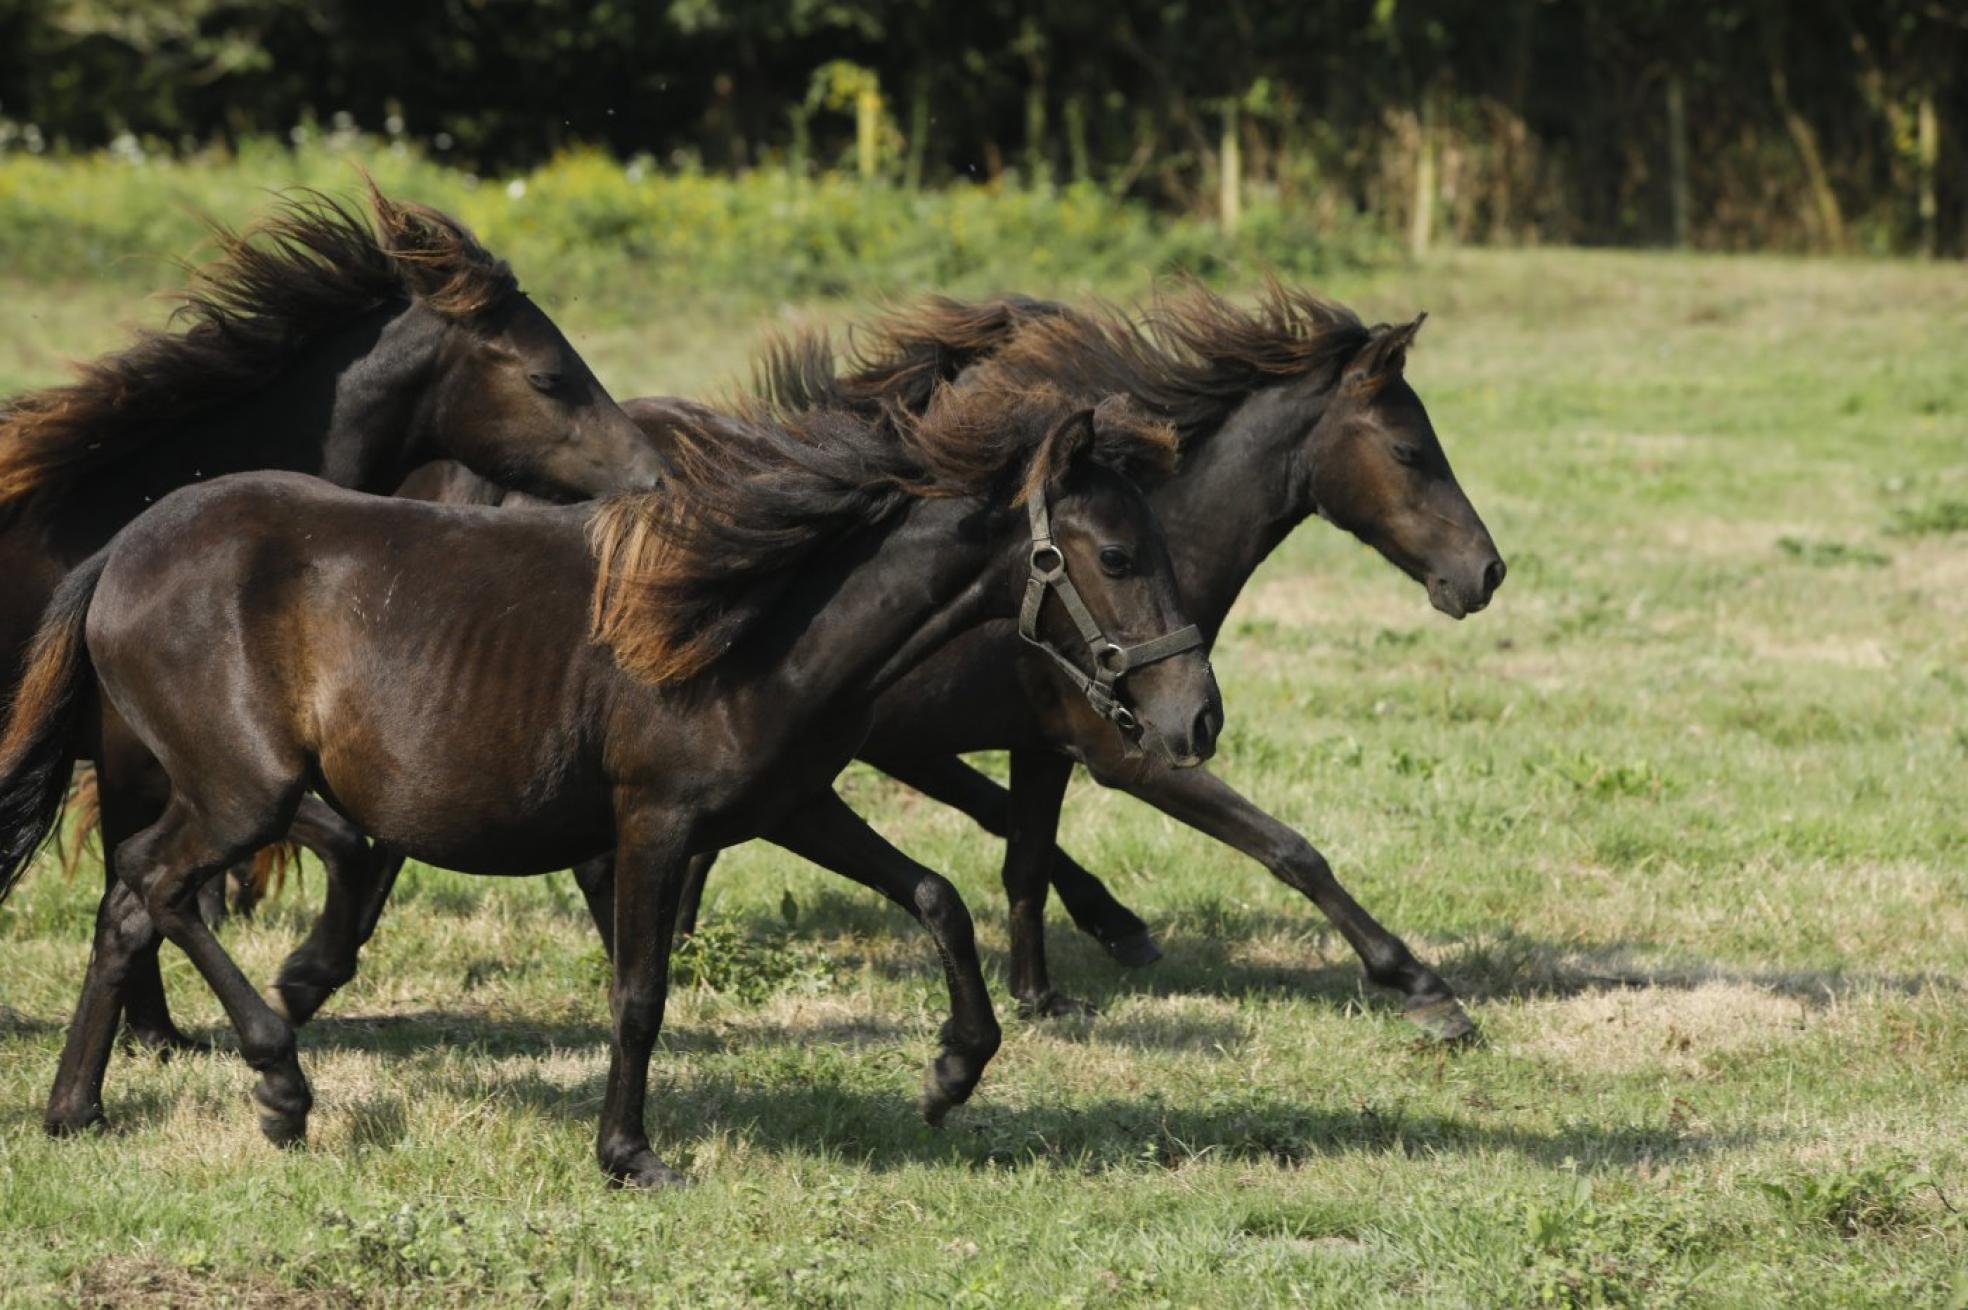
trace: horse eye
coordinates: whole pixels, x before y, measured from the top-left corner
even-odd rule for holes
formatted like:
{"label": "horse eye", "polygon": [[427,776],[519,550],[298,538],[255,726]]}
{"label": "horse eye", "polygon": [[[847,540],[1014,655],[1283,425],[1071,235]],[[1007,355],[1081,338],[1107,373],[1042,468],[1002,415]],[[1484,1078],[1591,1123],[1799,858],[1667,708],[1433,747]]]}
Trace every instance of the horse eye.
{"label": "horse eye", "polygon": [[564,380],[563,374],[557,371],[545,370],[536,370],[528,373],[529,383],[539,392],[550,395],[557,393],[562,387]]}
{"label": "horse eye", "polygon": [[1416,466],[1420,464],[1422,456],[1419,448],[1413,445],[1403,443],[1395,445],[1392,452],[1394,459],[1401,464],[1409,466]]}
{"label": "horse eye", "polygon": [[1127,551],[1118,547],[1103,547],[1099,555],[1100,564],[1104,571],[1112,576],[1122,577],[1131,571],[1132,561]]}

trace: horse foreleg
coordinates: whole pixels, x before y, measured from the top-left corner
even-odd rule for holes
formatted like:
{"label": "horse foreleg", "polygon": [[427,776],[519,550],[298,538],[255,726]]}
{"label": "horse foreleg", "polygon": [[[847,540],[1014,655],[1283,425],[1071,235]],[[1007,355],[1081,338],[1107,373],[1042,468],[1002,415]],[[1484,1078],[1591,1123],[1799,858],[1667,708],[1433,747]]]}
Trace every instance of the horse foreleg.
{"label": "horse foreleg", "polygon": [[1403,993],[1407,1015],[1431,1036],[1441,1041],[1458,1041],[1474,1036],[1475,1028],[1447,983],[1359,905],[1336,879],[1326,858],[1299,833],[1264,812],[1204,768],[1181,769],[1157,768],[1123,785],[1127,791],[1175,818],[1235,848],[1264,865],[1276,877],[1311,900],[1336,927],[1359,956],[1372,983]]}
{"label": "horse foreleg", "polygon": [[706,851],[692,856],[687,866],[678,919],[678,932],[680,936],[690,936],[696,931],[708,875],[718,857],[718,851]]}
{"label": "horse foreleg", "polygon": [[669,962],[685,855],[681,834],[667,829],[667,815],[630,806],[617,812],[613,921],[620,933],[614,963],[610,1000],[613,1029],[610,1063],[596,1145],[597,1161],[612,1183],[621,1186],[653,1187],[680,1184],[686,1179],[656,1156],[646,1133],[646,1104],[649,1061],[661,1028],[667,996]]}
{"label": "horse foreleg", "polygon": [[968,1099],[1002,1040],[977,953],[971,916],[954,887],[945,879],[895,849],[830,790],[789,816],[768,838],[776,844],[876,890],[910,913],[932,936],[942,962],[951,1001],[951,1014],[940,1034],[941,1048],[926,1073],[919,1107],[926,1122],[937,1126],[952,1108]]}
{"label": "horse foreleg", "polygon": [[1011,753],[1010,819],[1002,875],[1009,903],[1011,986],[1020,1014],[1028,1018],[1093,1014],[1090,1004],[1056,992],[1050,982],[1046,947],[1045,910],[1048,890],[1047,873],[1066,787],[1071,775],[1072,761],[1049,751],[1018,750]]}
{"label": "horse foreleg", "polygon": [[[1103,882],[1053,843],[1053,834],[1047,836],[1049,851],[1046,876],[1077,927],[1096,939],[1114,960],[1130,968],[1144,967],[1158,961],[1162,954],[1142,919],[1115,898]],[[923,757],[868,757],[871,764],[927,796],[958,809],[996,836],[1009,836],[1012,826],[1012,798],[1006,789],[954,755]]]}
{"label": "horse foreleg", "polygon": [[614,908],[615,867],[613,854],[608,854],[577,864],[572,870],[577,886],[581,892],[606,954],[612,961],[615,951]]}

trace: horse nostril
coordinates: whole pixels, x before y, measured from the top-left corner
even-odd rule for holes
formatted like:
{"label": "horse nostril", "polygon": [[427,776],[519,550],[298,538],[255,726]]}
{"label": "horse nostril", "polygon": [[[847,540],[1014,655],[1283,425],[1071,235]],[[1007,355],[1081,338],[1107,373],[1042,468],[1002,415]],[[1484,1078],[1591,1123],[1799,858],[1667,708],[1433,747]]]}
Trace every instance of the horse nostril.
{"label": "horse nostril", "polygon": [[1483,574],[1484,590],[1486,595],[1494,592],[1503,583],[1506,573],[1506,565],[1500,557],[1492,559],[1485,569]]}
{"label": "horse nostril", "polygon": [[1191,750],[1195,755],[1206,758],[1212,754],[1215,740],[1222,723],[1221,712],[1211,703],[1199,710],[1192,723],[1190,740]]}

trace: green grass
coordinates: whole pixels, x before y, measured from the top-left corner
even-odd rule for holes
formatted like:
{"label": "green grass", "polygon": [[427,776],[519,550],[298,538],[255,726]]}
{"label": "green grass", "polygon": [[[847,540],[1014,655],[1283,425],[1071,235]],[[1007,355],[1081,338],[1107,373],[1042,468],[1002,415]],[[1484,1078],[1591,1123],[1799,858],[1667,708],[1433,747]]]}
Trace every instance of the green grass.
{"label": "green grass", "polygon": [[[873,898],[762,847],[727,858],[655,1071],[658,1146],[699,1185],[659,1197],[607,1192],[590,1161],[604,1055],[603,967],[567,876],[512,885],[413,871],[355,981],[301,1040],[319,1099],[310,1149],[280,1155],[260,1141],[235,1057],[112,1065],[108,1136],[53,1144],[36,1126],[86,947],[91,880],[35,873],[0,915],[0,1294],[26,1302],[176,1296],[179,1303],[534,1301],[870,1305],[1943,1305],[1968,1303],[1968,820],[1968,547],[1954,510],[1968,494],[1968,276],[1937,266],[1556,253],[1464,254],[1330,284],[1374,318],[1433,312],[1409,371],[1512,569],[1491,611],[1452,625],[1377,557],[1314,521],[1276,552],[1233,613],[1217,661],[1231,719],[1216,768],[1321,845],[1356,895],[1463,989],[1489,1043],[1457,1055],[1423,1046],[1311,908],[1248,862],[1124,798],[1076,783],[1065,841],[1151,921],[1169,956],[1140,975],[1117,970],[1054,914],[1057,975],[1105,1010],[1094,1022],[1007,1023],[1007,1043],[973,1102],[932,1133],[910,1107],[944,1002],[928,940]],[[616,393],[705,389],[741,369],[760,312],[651,299],[635,321],[555,306]],[[848,792],[895,840],[955,878],[977,914],[988,968],[1002,987],[1004,930],[994,842],[860,769]],[[125,295],[8,282],[0,389],[54,377],[56,356],[109,346]],[[319,874],[226,938],[252,976],[266,978],[320,895]],[[170,988],[187,1021],[218,1032],[222,1016],[182,960],[168,952]],[[828,301],[795,312],[837,322],[856,307]]]}
{"label": "green grass", "polygon": [[1209,225],[1121,200],[1091,183],[1063,187],[963,184],[914,192],[831,172],[803,178],[776,167],[730,177],[576,150],[522,175],[480,179],[426,158],[402,144],[340,131],[289,142],[248,138],[234,154],[213,150],[185,157],[0,153],[0,277],[68,278],[145,287],[173,280],[170,258],[189,254],[204,236],[201,214],[237,226],[266,205],[270,191],[304,185],[347,197],[360,189],[363,168],[391,195],[421,200],[457,215],[520,270],[531,293],[584,301],[586,314],[642,323],[679,295],[693,301],[824,296],[873,290],[992,290],[1035,279],[1062,288],[1108,287],[1179,270],[1213,277],[1265,263],[1292,274],[1321,273],[1385,250],[1388,243],[1364,222],[1318,226],[1302,213],[1257,197],[1238,240],[1226,241]]}

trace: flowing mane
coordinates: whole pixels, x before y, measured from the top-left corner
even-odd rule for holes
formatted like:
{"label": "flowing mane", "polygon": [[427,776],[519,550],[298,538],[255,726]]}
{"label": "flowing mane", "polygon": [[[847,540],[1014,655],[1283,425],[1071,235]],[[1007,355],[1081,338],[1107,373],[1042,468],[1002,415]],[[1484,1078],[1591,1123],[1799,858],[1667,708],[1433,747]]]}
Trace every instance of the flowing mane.
{"label": "flowing mane", "polygon": [[1137,317],[1105,304],[1088,310],[1015,296],[970,304],[937,296],[879,317],[857,334],[845,373],[835,378],[824,371],[833,359],[824,337],[809,332],[772,343],[754,376],[757,389],[783,408],[841,404],[864,412],[885,402],[922,413],[938,388],[969,368],[977,384],[1002,388],[1049,387],[1073,396],[1128,395],[1155,416],[1173,424],[1184,447],[1216,430],[1253,389],[1298,377],[1336,377],[1375,336],[1350,309],[1272,279],[1254,306],[1244,309],[1198,283],[1155,296]]}
{"label": "flowing mane", "polygon": [[838,407],[791,409],[762,401],[735,415],[683,407],[668,421],[673,475],[660,490],[604,500],[588,523],[597,569],[592,605],[593,634],[631,675],[657,683],[683,681],[707,668],[763,618],[805,561],[827,545],[891,519],[912,499],[983,495],[1018,503],[1063,476],[1073,457],[1087,442],[1096,461],[1123,472],[1166,473],[1176,459],[1175,433],[1165,424],[1144,420],[1119,396],[1094,408],[1070,403],[1056,388],[975,388],[940,395],[927,418],[886,404],[873,418]]}
{"label": "flowing mane", "polygon": [[201,413],[249,394],[323,333],[374,307],[413,299],[445,317],[465,317],[487,309],[517,289],[508,265],[485,250],[462,224],[435,209],[388,199],[371,183],[368,195],[373,225],[333,197],[306,189],[285,194],[272,212],[239,231],[208,222],[218,256],[191,271],[165,330],[141,330],[126,349],[78,365],[75,382],[22,393],[0,408],[0,518],[37,493],[59,493],[83,474],[163,438]]}

